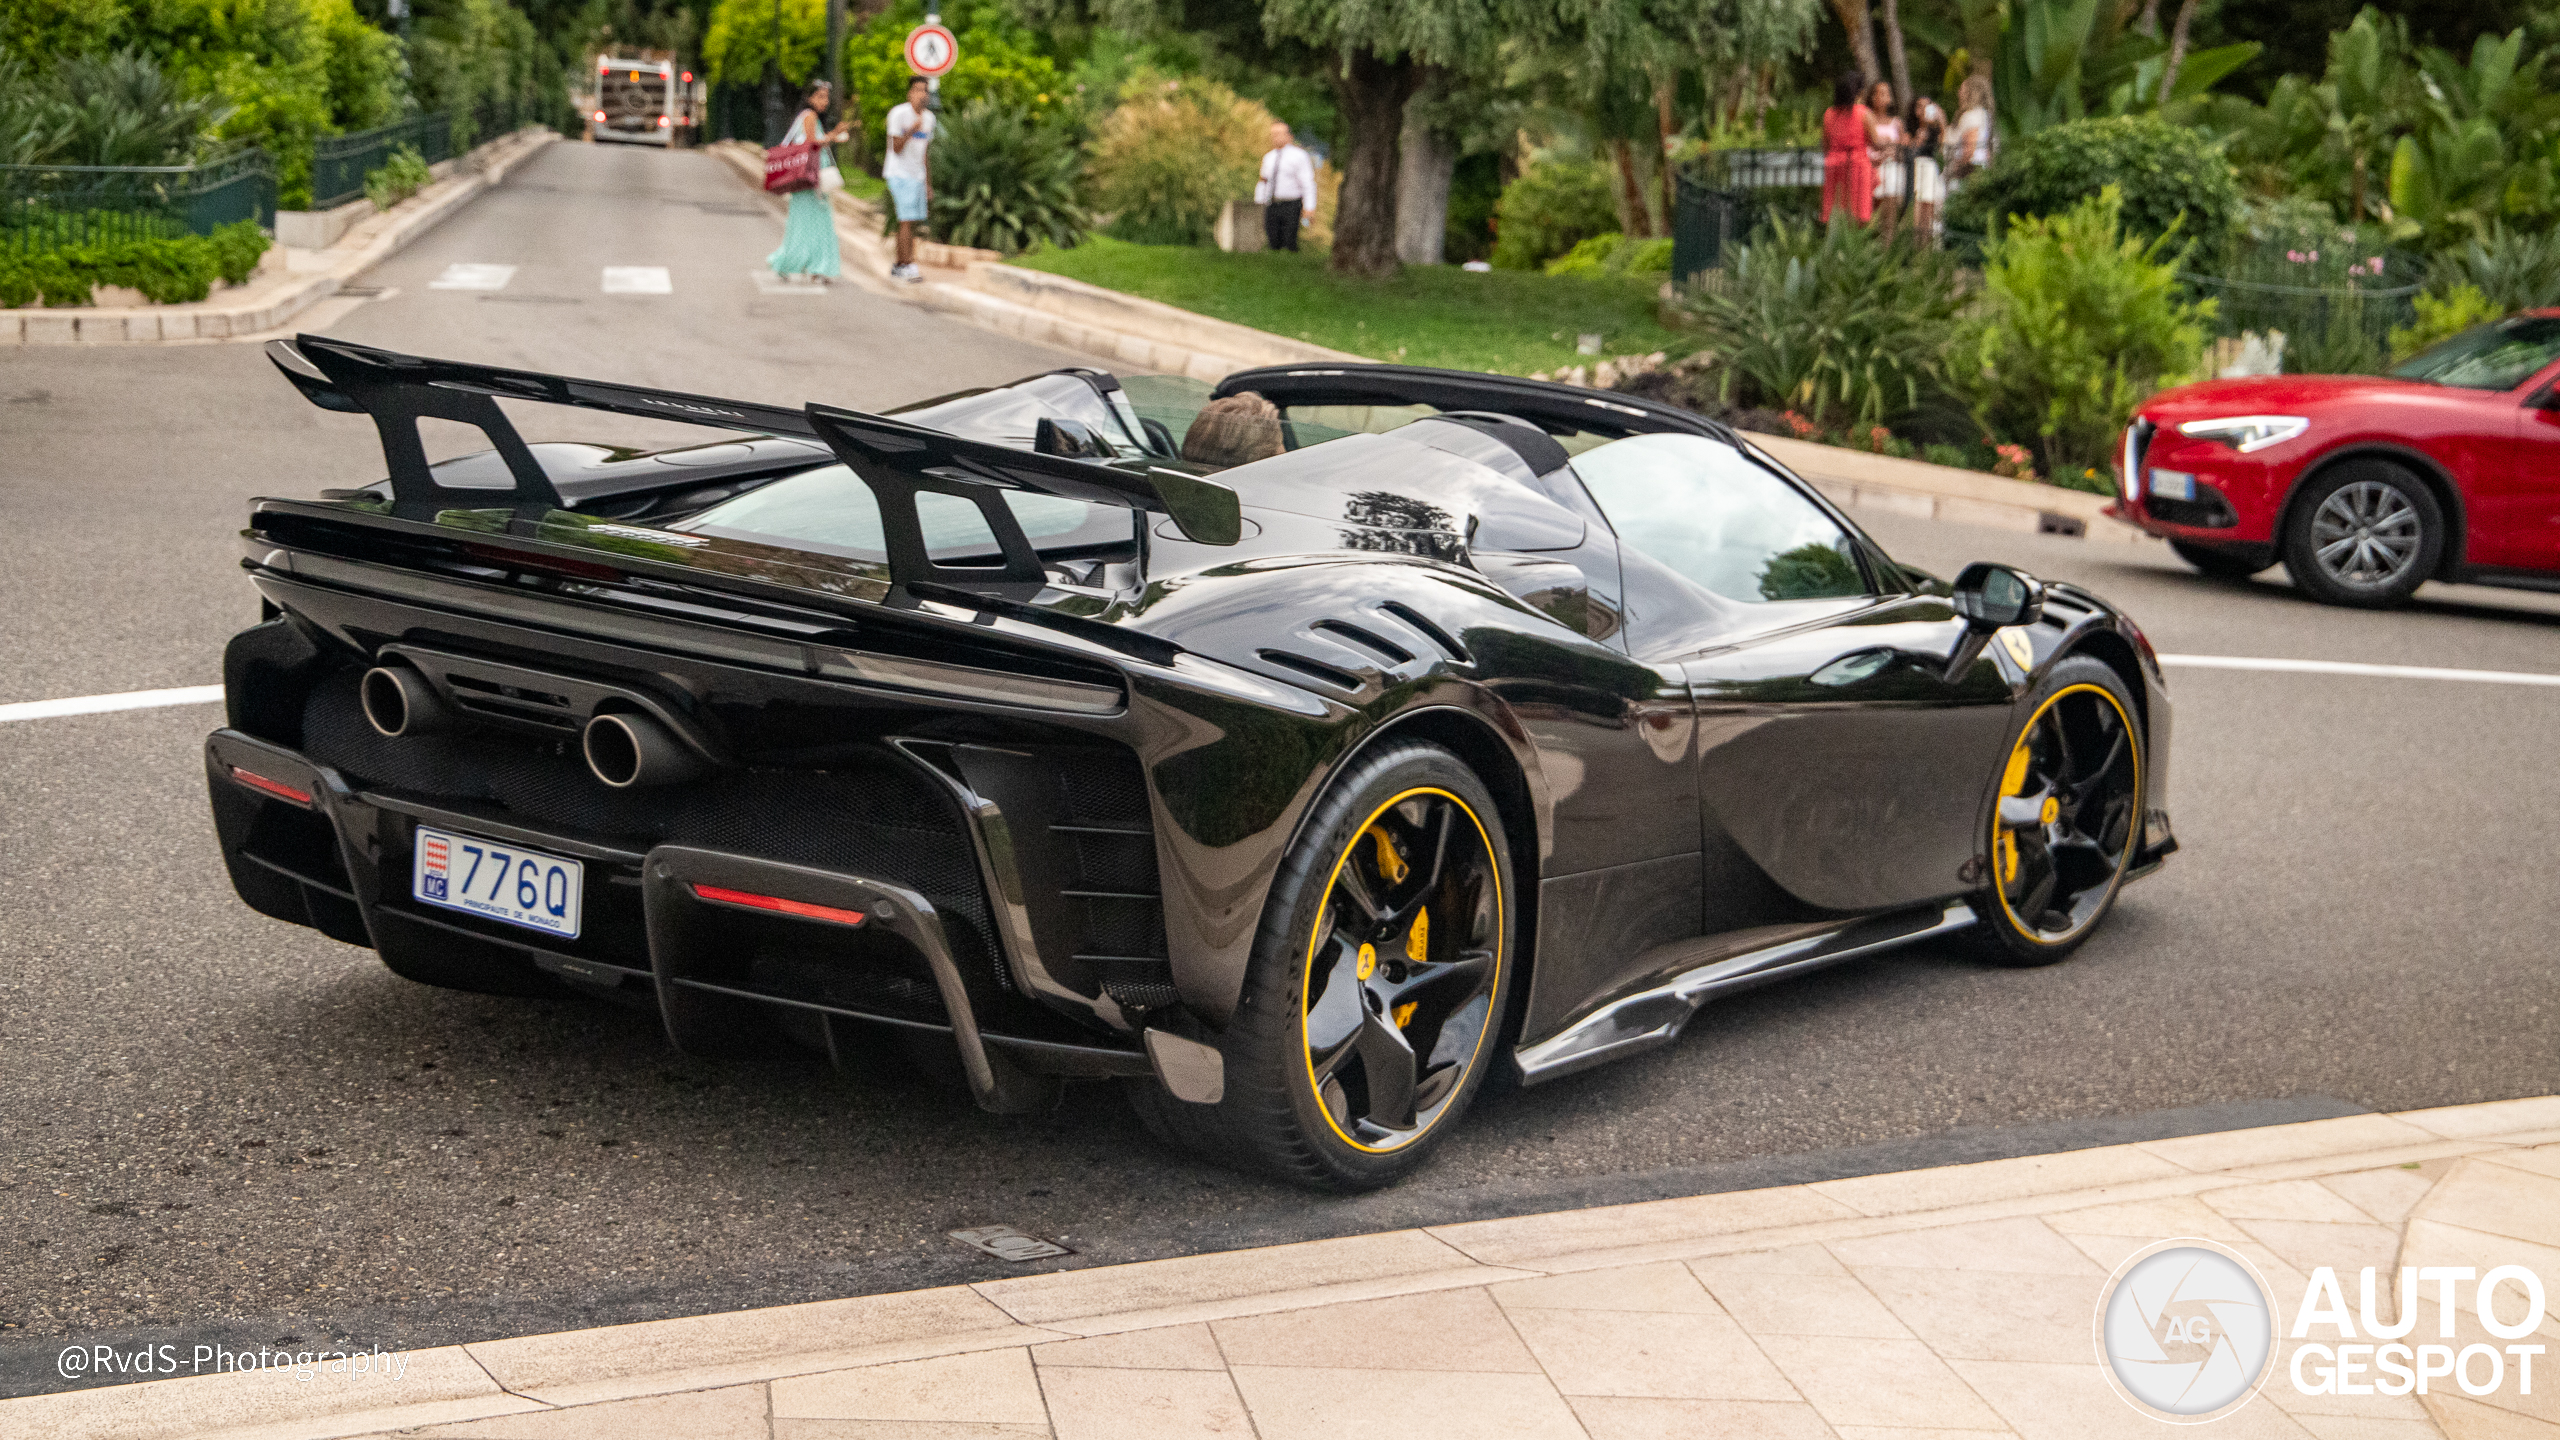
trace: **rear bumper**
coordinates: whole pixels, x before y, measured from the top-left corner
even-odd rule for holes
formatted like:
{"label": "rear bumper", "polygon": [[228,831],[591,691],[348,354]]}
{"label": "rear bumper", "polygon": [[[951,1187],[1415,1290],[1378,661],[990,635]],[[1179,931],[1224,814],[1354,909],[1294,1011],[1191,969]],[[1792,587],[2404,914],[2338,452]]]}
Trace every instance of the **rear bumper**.
{"label": "rear bumper", "polygon": [[[795,1011],[814,1018],[831,1054],[868,1024],[949,1036],[980,1106],[1005,1113],[1044,1104],[1058,1079],[1150,1075],[1154,1070],[1143,1050],[988,1030],[982,1021],[942,915],[926,896],[894,881],[698,845],[666,843],[641,851],[478,806],[355,787],[344,774],[295,750],[226,727],[206,741],[208,783],[224,861],[238,893],[253,909],[395,957],[464,954],[545,974],[572,987],[655,1008],[677,1049],[711,1055],[767,1043],[766,1011]],[[418,904],[409,895],[413,833],[421,822],[577,859],[586,865],[585,929],[569,940]],[[861,912],[855,927],[741,909],[702,898],[701,885]]]}

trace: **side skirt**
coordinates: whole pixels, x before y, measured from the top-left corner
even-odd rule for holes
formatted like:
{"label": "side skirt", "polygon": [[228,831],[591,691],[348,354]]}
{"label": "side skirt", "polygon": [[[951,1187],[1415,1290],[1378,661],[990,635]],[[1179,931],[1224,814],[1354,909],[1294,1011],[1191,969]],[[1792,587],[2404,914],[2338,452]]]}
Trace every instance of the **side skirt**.
{"label": "side skirt", "polygon": [[1670,981],[1606,1005],[1551,1038],[1517,1049],[1513,1057],[1523,1085],[1535,1085],[1671,1042],[1697,1010],[1710,1000],[1972,925],[1977,918],[1967,903],[1950,903],[1852,921],[1807,933],[1803,927],[1789,927],[1783,939],[1764,931],[1691,938],[1656,947],[1638,961],[1644,970],[1657,974],[1687,964]]}

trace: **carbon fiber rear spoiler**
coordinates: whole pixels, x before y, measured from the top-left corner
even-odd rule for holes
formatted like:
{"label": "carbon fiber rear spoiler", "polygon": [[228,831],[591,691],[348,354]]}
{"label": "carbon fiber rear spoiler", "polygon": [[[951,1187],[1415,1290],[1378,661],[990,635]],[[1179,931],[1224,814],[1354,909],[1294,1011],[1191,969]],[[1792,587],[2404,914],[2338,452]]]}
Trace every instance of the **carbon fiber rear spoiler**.
{"label": "carbon fiber rear spoiler", "polygon": [[[433,417],[472,426],[486,433],[514,481],[512,504],[565,509],[546,472],[496,402],[515,399],[685,422],[752,433],[805,437],[825,444],[879,496],[894,582],[922,581],[970,589],[1041,584],[1045,572],[999,492],[1016,490],[1167,515],[1194,542],[1230,546],[1241,536],[1240,504],[1233,489],[1161,467],[1134,470],[998,446],[889,418],[813,404],[800,409],[411,356],[306,333],[267,345],[268,358],[307,399],[324,409],[371,416],[381,437],[396,508],[420,512],[489,506],[495,491],[441,486],[427,461],[417,421]],[[937,565],[926,552],[913,498],[921,490],[955,495],[977,505],[1005,555],[1002,570]]]}

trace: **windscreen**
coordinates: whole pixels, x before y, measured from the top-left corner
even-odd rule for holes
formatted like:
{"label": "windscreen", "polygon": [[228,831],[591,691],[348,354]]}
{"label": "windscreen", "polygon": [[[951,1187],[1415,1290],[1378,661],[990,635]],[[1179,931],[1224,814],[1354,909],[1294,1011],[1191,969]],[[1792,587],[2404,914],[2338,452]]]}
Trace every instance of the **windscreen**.
{"label": "windscreen", "polygon": [[2389,372],[2395,377],[2479,390],[2507,390],[2519,385],[2560,356],[2560,317],[2515,317],[2468,330],[2423,352]]}

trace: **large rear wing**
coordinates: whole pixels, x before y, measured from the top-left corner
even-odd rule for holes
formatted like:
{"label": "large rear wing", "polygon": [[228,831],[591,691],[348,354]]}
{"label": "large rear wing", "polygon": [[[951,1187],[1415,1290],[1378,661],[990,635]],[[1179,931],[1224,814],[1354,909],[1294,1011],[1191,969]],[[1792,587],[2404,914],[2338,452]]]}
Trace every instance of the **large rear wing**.
{"label": "large rear wing", "polygon": [[[1240,504],[1234,489],[1159,466],[1139,471],[1001,446],[874,415],[812,404],[800,409],[417,357],[307,334],[268,344],[268,357],[305,397],[320,408],[370,416],[381,438],[396,509],[422,519],[443,508],[487,508],[497,491],[441,485],[427,460],[417,421],[430,417],[472,426],[487,435],[514,483],[510,501],[518,507],[565,508],[556,487],[496,401],[513,399],[663,419],[746,432],[811,438],[823,443],[875,492],[880,505],[893,583],[920,581],[970,588],[1043,584],[1045,571],[1001,494],[1011,489],[1165,515],[1191,540],[1211,545],[1233,545],[1241,536]],[[1000,574],[987,567],[946,567],[932,560],[923,541],[913,496],[928,491],[967,499],[981,511],[1005,558]]]}

